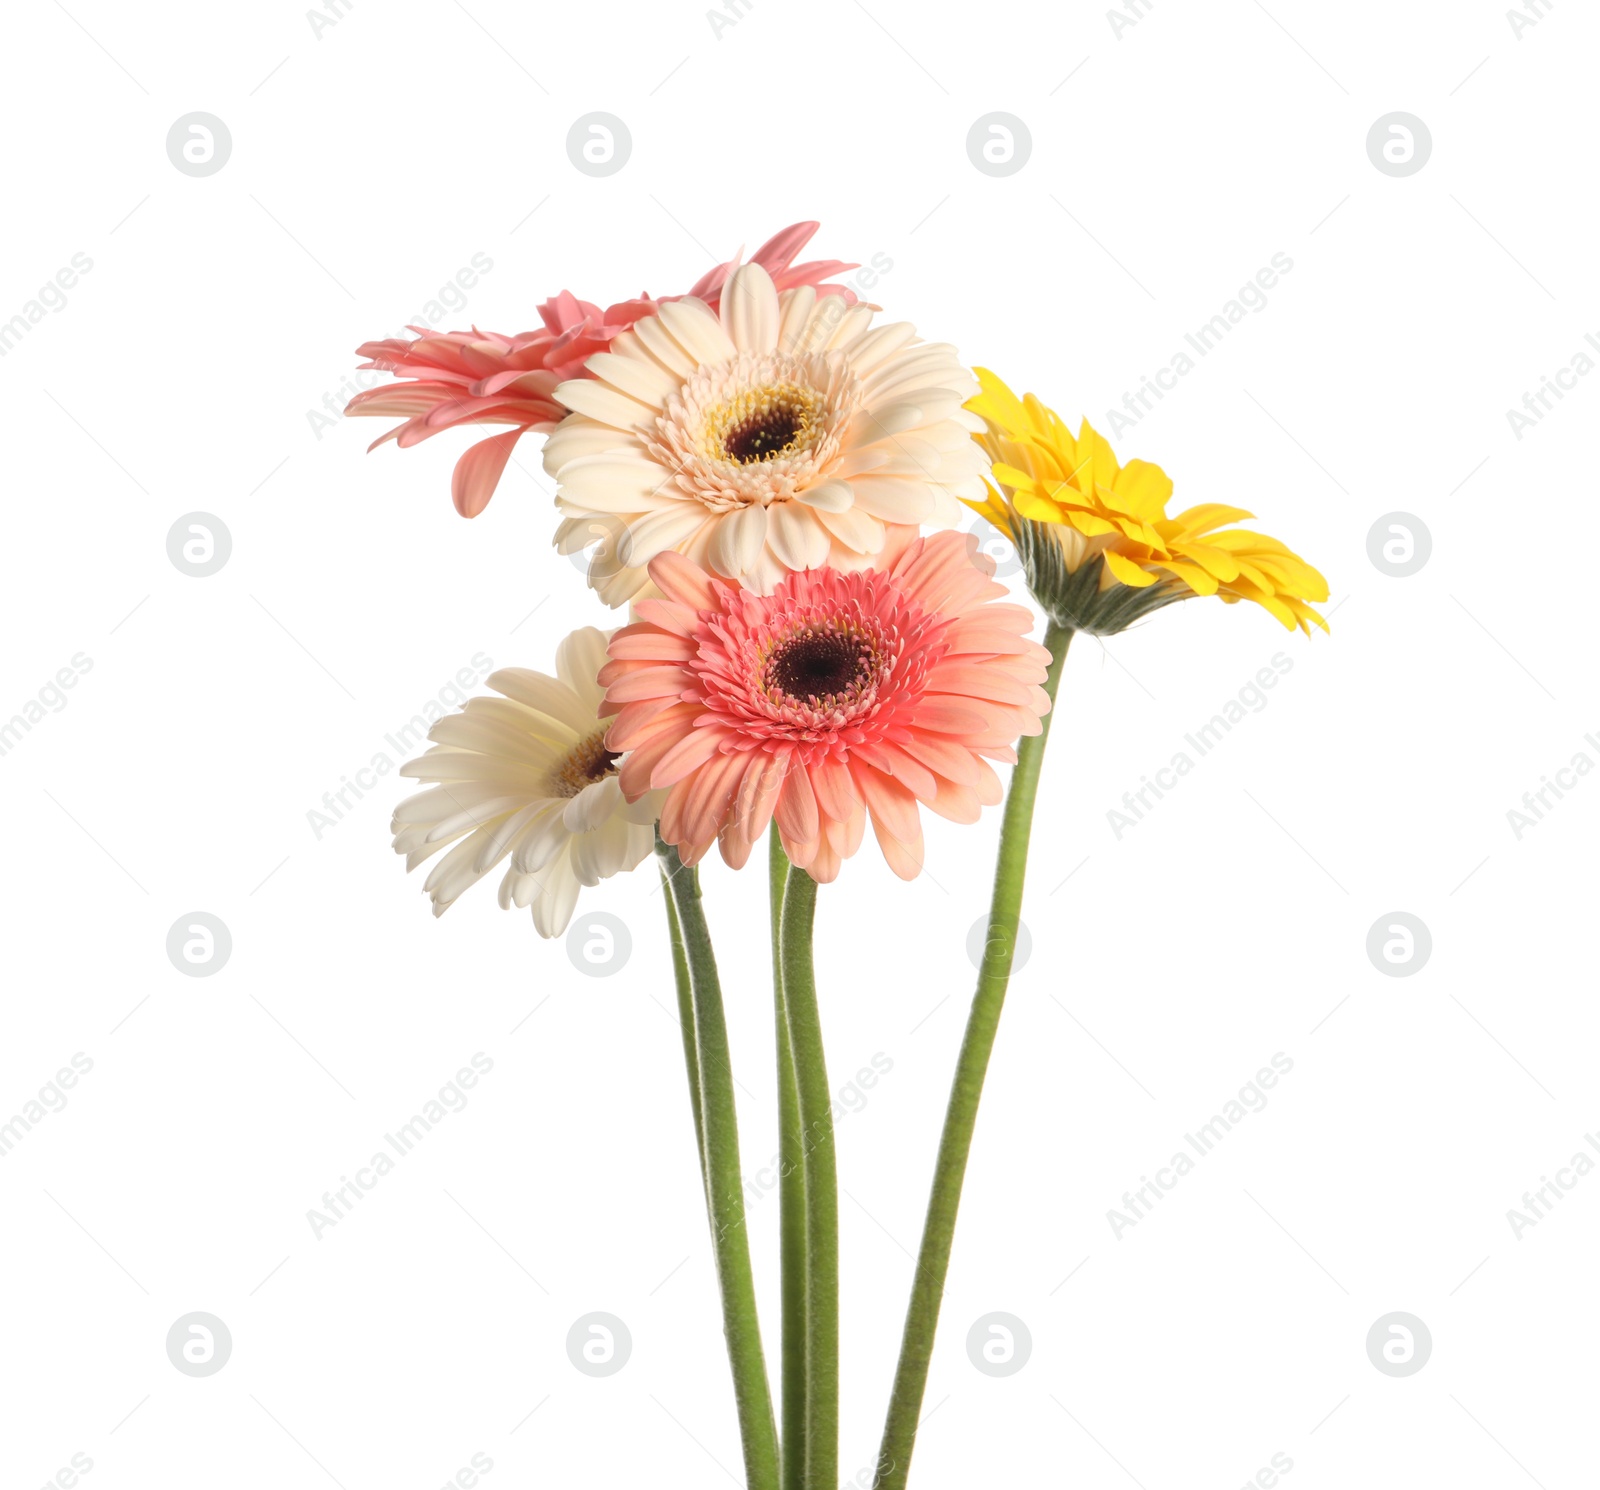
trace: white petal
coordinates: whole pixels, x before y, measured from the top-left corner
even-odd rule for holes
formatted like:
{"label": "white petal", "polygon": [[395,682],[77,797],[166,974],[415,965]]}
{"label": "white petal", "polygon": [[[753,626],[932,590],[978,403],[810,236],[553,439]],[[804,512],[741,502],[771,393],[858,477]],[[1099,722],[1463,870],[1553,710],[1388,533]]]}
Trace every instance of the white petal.
{"label": "white petal", "polygon": [[489,686],[507,698],[558,721],[580,739],[595,730],[598,724],[595,714],[571,687],[561,679],[527,669],[508,668],[498,670],[486,680]]}
{"label": "white petal", "polygon": [[667,468],[633,454],[600,454],[576,458],[566,463],[556,473],[562,499],[590,512],[635,513],[662,507],[674,498],[662,489],[671,482],[672,474]]}
{"label": "white petal", "polygon": [[457,842],[433,868],[422,887],[432,898],[437,912],[449,906],[468,888],[483,876],[472,867],[482,840],[479,831]]}
{"label": "white petal", "polygon": [[644,348],[668,370],[680,384],[691,376],[698,366],[698,360],[676,340],[658,316],[647,316],[634,324],[633,333]]}
{"label": "white petal", "polygon": [[575,630],[562,640],[557,649],[556,664],[558,676],[577,696],[587,708],[597,709],[604,696],[604,690],[598,685],[597,674],[607,661],[608,633],[593,627],[583,627]]}
{"label": "white petal", "polygon": [[630,842],[630,826],[620,819],[609,818],[597,831],[583,834],[573,840],[572,857],[573,870],[580,883],[586,886],[593,886],[622,870]]}
{"label": "white petal", "polygon": [[568,408],[619,430],[632,430],[645,425],[656,416],[659,410],[593,378],[581,378],[562,382],[555,391],[556,399]]}
{"label": "white petal", "polygon": [[979,389],[976,380],[961,367],[951,348],[935,344],[915,348],[883,365],[874,376],[864,380],[863,392],[870,401],[900,397],[925,388],[941,387],[970,399]]}
{"label": "white petal", "polygon": [[809,507],[834,512],[846,511],[854,504],[854,495],[848,482],[841,480],[827,480],[810,487],[796,494],[796,500]]}
{"label": "white petal", "polygon": [[885,360],[916,340],[915,327],[909,323],[889,323],[872,328],[859,339],[850,352],[852,369],[863,379]]}
{"label": "white petal", "polygon": [[693,298],[661,304],[659,314],[660,320],[673,337],[699,364],[710,366],[731,360],[738,350],[729,339],[716,315],[701,301]]}
{"label": "white petal", "polygon": [[571,834],[564,824],[562,811],[555,811],[536,820],[516,843],[511,860],[512,866],[520,873],[543,871],[557,856],[564,856]]}
{"label": "white petal", "polygon": [[591,563],[588,573],[588,583],[604,604],[613,607],[621,606],[651,588],[647,569],[635,567],[620,567],[613,557],[602,558],[597,556]]}
{"label": "white petal", "polygon": [[544,875],[539,876],[540,892],[533,900],[531,910],[535,928],[542,937],[551,938],[563,934],[569,924],[578,898],[579,884],[571,869],[567,855],[563,854]]}
{"label": "white petal", "polygon": [[580,415],[569,415],[546,440],[543,452],[544,469],[553,476],[565,462],[579,456],[595,454],[636,445],[633,436]]}
{"label": "white petal", "polygon": [[535,802],[503,820],[481,847],[474,866],[478,870],[485,873],[504,858],[518,835],[537,817],[552,810],[549,802]]}
{"label": "white petal", "polygon": [[[460,749],[505,758],[505,762],[496,762],[496,775],[501,765],[514,763],[534,767],[548,762],[551,752],[549,744],[526,730],[481,710],[453,714],[435,722],[429,738]],[[570,692],[552,681],[552,685],[570,698]],[[578,736],[574,734],[570,742],[576,745]],[[482,779],[493,780],[487,773]],[[562,706],[552,701],[555,708]]]}
{"label": "white petal", "polygon": [[840,317],[836,328],[818,350],[845,348],[865,332],[874,313],[874,307],[859,301]]}
{"label": "white petal", "polygon": [[856,508],[888,522],[919,525],[927,520],[935,505],[932,490],[927,482],[887,477],[872,476],[859,479],[853,483]]}
{"label": "white petal", "polygon": [[526,806],[526,797],[514,795],[503,795],[488,800],[480,805],[467,803],[457,811],[442,819],[428,830],[427,840],[431,842],[452,840],[466,830],[483,827],[492,829],[509,815],[514,816]]}
{"label": "white petal", "polygon": [[577,834],[591,833],[599,830],[619,809],[623,801],[617,777],[612,776],[586,786],[574,797],[568,801],[563,811],[562,820],[568,831]]}
{"label": "white petal", "polygon": [[865,407],[856,413],[847,432],[844,447],[848,451],[871,445],[879,440],[887,440],[927,422],[920,404],[914,401],[895,404],[891,403],[877,408]]}
{"label": "white petal", "polygon": [[772,595],[777,588],[792,572],[786,565],[780,562],[769,545],[764,545],[754,564],[746,569],[740,580],[742,586],[753,593],[764,596]]}
{"label": "white petal", "polygon": [[[921,412],[920,423],[927,424],[956,416],[962,412],[962,405],[970,395],[962,390],[945,387],[924,388],[912,396],[891,401],[888,407],[892,409],[902,404],[914,404]],[[873,414],[880,418],[884,416],[885,410],[875,405],[868,405]]]}
{"label": "white petal", "polygon": [[[659,819],[666,795],[665,789],[647,792],[631,805],[624,800],[618,814],[631,824],[640,825],[648,829]],[[647,846],[647,851],[653,847],[653,833],[649,833],[650,842]]]}
{"label": "white petal", "polygon": [[818,567],[825,563],[830,544],[828,534],[811,511],[795,502],[776,502],[767,509],[768,519],[767,544],[780,562],[789,570],[796,571]]}
{"label": "white petal", "polygon": [[558,524],[553,542],[557,552],[564,555],[575,553],[604,538],[609,530],[604,519],[598,517],[592,518],[574,517],[562,519]]}
{"label": "white petal", "polygon": [[630,822],[630,838],[624,868],[630,870],[635,868],[653,853],[655,838],[654,819],[651,823],[644,825],[635,825]]}
{"label": "white petal", "polygon": [[791,352],[800,346],[817,298],[814,287],[807,285],[783,293],[779,298],[782,312],[778,337],[778,344],[781,350]]}
{"label": "white petal", "polygon": [[724,515],[716,525],[711,542],[709,556],[713,571],[726,578],[736,578],[755,568],[766,541],[767,518],[766,509],[753,505]]}
{"label": "white petal", "polygon": [[[914,432],[903,433],[871,449],[883,452],[885,458],[881,466],[875,468],[871,474],[889,477],[909,477],[930,481],[935,480],[944,458],[939,450],[922,438],[922,426]],[[982,457],[982,451],[974,444],[972,449]],[[863,470],[860,475],[864,476],[869,473]]]}
{"label": "white petal", "polygon": [[893,453],[893,446],[886,442],[847,451],[834,462],[830,469],[831,474],[847,480],[889,466]]}
{"label": "white petal", "polygon": [[[449,792],[458,796],[465,790],[520,791],[530,797],[539,795],[547,788],[550,769],[556,764],[557,752],[552,751],[542,759],[528,756],[518,759],[502,754],[486,754],[474,749],[428,751],[424,756],[404,764],[397,773],[404,778],[447,782]],[[567,749],[577,743],[577,736],[570,731],[566,733]]]}
{"label": "white petal", "polygon": [[642,567],[662,552],[675,548],[711,519],[711,514],[697,500],[680,500],[630,523],[619,541],[618,558],[625,566]]}
{"label": "white petal", "polygon": [[475,799],[485,800],[497,794],[493,788],[472,783],[454,785],[449,789],[436,785],[405,798],[393,809],[391,828],[416,826],[424,830],[441,821],[462,805],[463,801]]}
{"label": "white petal", "polygon": [[870,555],[880,552],[884,547],[887,536],[884,525],[878,518],[853,507],[850,511],[835,513],[824,510],[818,512],[818,519],[842,545],[853,553]]}
{"label": "white petal", "polygon": [[938,529],[954,528],[965,522],[972,513],[958,497],[942,486],[934,486],[932,490],[935,498],[934,507],[924,525]]}
{"label": "white petal", "polygon": [[739,352],[766,354],[775,350],[780,319],[776,290],[766,270],[759,265],[751,263],[742,266],[730,276],[721,296],[721,312],[724,329]]}
{"label": "white petal", "polygon": [[588,359],[584,366],[595,376],[633,398],[657,408],[680,390],[681,380],[674,377],[651,359],[641,355],[628,356],[613,351],[596,354]]}

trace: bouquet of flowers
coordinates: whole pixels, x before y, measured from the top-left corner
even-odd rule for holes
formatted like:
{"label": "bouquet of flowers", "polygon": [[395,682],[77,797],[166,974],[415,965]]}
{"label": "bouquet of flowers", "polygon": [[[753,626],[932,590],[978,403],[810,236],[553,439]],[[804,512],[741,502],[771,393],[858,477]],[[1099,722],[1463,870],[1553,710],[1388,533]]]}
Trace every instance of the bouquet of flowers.
{"label": "bouquet of flowers", "polygon": [[[862,846],[868,826],[892,871],[913,880],[923,864],[922,808],[965,825],[1003,807],[987,937],[945,1119],[875,1482],[899,1490],[907,1482],[972,1135],[1013,961],[1036,794],[1061,667],[1074,634],[1113,635],[1163,606],[1199,595],[1255,602],[1288,628],[1323,627],[1324,577],[1277,540],[1234,525],[1251,514],[1215,503],[1167,514],[1174,482],[1151,462],[1122,462],[1086,420],[1075,437],[1054,410],[901,322],[884,323],[837,276],[855,264],[795,261],[818,227],[808,221],[779,232],[746,262],[720,264],[684,294],[599,306],[564,292],[540,307],[541,329],[508,337],[475,329],[366,343],[360,353],[399,380],[358,394],[346,412],[403,419],[379,439],[407,446],[464,423],[506,427],[468,448],[453,471],[453,503],[466,518],[484,510],[519,440],[544,435],[543,465],[557,485],[555,546],[566,555],[592,548],[588,584],[629,619],[616,630],[577,629],[557,649],[554,674],[511,667],[430,732],[431,748],[401,772],[429,785],[395,809],[394,844],[411,869],[439,855],[424,883],[437,914],[501,865],[500,906],[529,909],[541,937],[565,931],[579,894],[655,855],[663,881],[690,1096],[749,1490],[834,1490],[838,1482],[839,1253],[833,1115],[811,948],[816,897]],[[740,1173],[735,1092],[721,990],[696,867],[715,844],[727,865],[742,869],[767,838],[781,1143],[781,1382],[775,1411],[757,1313]],[[1044,625],[1000,583],[975,537],[957,530],[970,508],[1009,537]]]}

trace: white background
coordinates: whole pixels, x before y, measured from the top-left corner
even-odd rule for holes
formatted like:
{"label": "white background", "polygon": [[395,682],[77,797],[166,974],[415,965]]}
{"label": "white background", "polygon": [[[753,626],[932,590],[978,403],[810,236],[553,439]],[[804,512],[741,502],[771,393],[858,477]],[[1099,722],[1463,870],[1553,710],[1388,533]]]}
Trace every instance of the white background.
{"label": "white background", "polygon": [[[1097,5],[933,8],[905,0],[754,1],[718,33],[700,5],[367,4],[317,32],[295,3],[200,8],[31,0],[7,8],[1,321],[80,252],[94,269],[0,360],[6,483],[0,718],[10,718],[79,652],[94,666],[0,761],[8,845],[0,1119],[15,1113],[79,1051],[94,1068],[0,1163],[4,1482],[32,1488],[84,1453],[90,1486],[440,1487],[481,1452],[504,1484],[719,1485],[739,1463],[653,868],[585,895],[631,928],[627,966],[594,980],[481,887],[438,923],[387,844],[393,775],[318,838],[306,816],[472,658],[547,669],[562,633],[609,617],[548,543],[555,519],[532,439],[479,520],[453,514],[448,473],[467,435],[363,455],[380,422],[313,426],[364,339],[396,334],[476,252],[494,265],[447,325],[522,331],[561,287],[599,301],[685,289],[709,264],[803,216],[824,220],[812,254],[894,261],[873,298],[1063,409],[1099,421],[1280,251],[1294,270],[1116,449],[1166,466],[1178,501],[1239,504],[1330,575],[1334,636],[1290,637],[1259,609],[1195,602],[1070,656],[1041,796],[1025,915],[1034,949],[1007,1006],[975,1146],[913,1485],[1241,1486],[1282,1453],[1290,1487],[1594,1485],[1597,1176],[1517,1239],[1505,1213],[1600,1130],[1592,935],[1594,776],[1517,839],[1505,815],[1600,730],[1592,657],[1596,377],[1517,440],[1505,414],[1600,331],[1593,287],[1596,16],[1566,0],[1517,36],[1500,0],[1410,5],[1159,1],[1119,35]],[[845,1473],[874,1458],[943,1102],[973,981],[964,939],[985,905],[997,822],[930,825],[926,876],[903,886],[868,845],[820,901],[818,971],[835,1088],[878,1053],[894,1066],[842,1125]],[[704,872],[735,1039],[747,1171],[775,1149],[763,875]],[[479,1050],[494,1070],[359,1207],[317,1240],[305,1214]],[[1152,1214],[1117,1239],[1106,1215],[1278,1051],[1294,1070]],[[1120,840],[1106,814],[1280,651],[1294,667],[1250,717]],[[164,953],[169,926],[198,909],[227,923],[234,951],[215,978],[181,977]],[[1367,1360],[1367,1329],[1395,1309],[1427,1321],[1434,1349],[1423,1371],[1396,1380]],[[1433,956],[1414,978],[1383,977],[1366,956],[1368,928],[1396,909],[1427,923]],[[167,129],[196,109],[224,119],[234,142],[224,170],[195,180],[168,163]],[[164,547],[174,519],[200,509],[226,522],[234,552],[213,578],[178,573]],[[1395,580],[1368,561],[1367,530],[1395,509],[1421,517],[1434,542],[1422,572]],[[633,1357],[605,1380],[572,1369],[565,1332],[594,1309],[627,1321]],[[565,132],[594,109],[628,122],[633,157],[606,180],[573,169]],[[168,1363],[166,1330],[193,1309],[227,1322],[233,1356],[204,1380]],[[1032,1358],[1001,1380],[973,1369],[966,1330],[997,1309],[1027,1322]],[[1373,168],[1366,132],[1395,109],[1427,121],[1432,159],[1406,179]],[[966,131],[993,109],[1027,122],[1032,157],[1003,180],[972,167]],[[776,1198],[750,1224],[775,1353]]]}

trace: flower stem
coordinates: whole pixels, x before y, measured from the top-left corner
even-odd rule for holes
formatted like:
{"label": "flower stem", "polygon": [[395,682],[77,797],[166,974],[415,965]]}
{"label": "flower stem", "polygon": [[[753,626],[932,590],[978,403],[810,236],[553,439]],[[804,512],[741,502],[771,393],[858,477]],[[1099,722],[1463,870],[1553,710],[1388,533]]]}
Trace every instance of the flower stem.
{"label": "flower stem", "polygon": [[813,969],[812,940],[817,884],[804,869],[789,867],[781,921],[781,955],[783,992],[797,1087],[804,1174],[804,1202],[807,1281],[805,1296],[805,1445],[802,1484],[806,1490],[836,1490],[838,1478],[839,1352],[839,1274],[837,1181],[832,1112]]}
{"label": "flower stem", "polygon": [[[1041,734],[1022,738],[1005,805],[984,952],[946,1114],[880,1456],[880,1490],[904,1490],[915,1443],[967,1163],[984,1082],[1009,981],[1023,893],[1028,847],[1041,765],[1054,711],[1043,719]],[[1051,659],[1044,687],[1053,704],[1072,631],[1051,623],[1044,637]]]}
{"label": "flower stem", "polygon": [[674,906],[689,976],[695,1044],[692,1061],[698,1080],[707,1198],[748,1490],[779,1490],[777,1436],[762,1347],[745,1219],[730,1049],[718,975],[695,870],[683,866],[677,851],[657,838],[656,850]]}
{"label": "flower stem", "polygon": [[679,920],[664,863],[661,867],[664,901],[666,906],[679,1014],[699,1162],[704,1186],[706,1179],[706,1158],[698,1060],[690,973]]}
{"label": "flower stem", "polygon": [[769,890],[775,1013],[779,1116],[780,1190],[780,1250],[782,1305],[781,1367],[781,1490],[802,1490],[806,1439],[806,1189],[798,1090],[784,995],[781,922],[790,865],[774,821],[769,840]]}

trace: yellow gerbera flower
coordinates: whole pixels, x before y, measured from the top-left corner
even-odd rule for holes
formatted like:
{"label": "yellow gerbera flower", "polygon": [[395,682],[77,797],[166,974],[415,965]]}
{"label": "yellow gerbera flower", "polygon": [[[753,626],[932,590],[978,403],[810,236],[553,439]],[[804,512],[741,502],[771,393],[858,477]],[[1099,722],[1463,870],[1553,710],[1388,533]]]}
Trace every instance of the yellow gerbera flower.
{"label": "yellow gerbera flower", "polygon": [[1031,393],[1020,400],[996,374],[977,368],[982,391],[965,406],[985,420],[985,432],[973,436],[991,460],[994,481],[984,502],[968,503],[1015,542],[1033,595],[1058,624],[1096,634],[1113,634],[1160,606],[1197,595],[1216,595],[1228,604],[1243,599],[1260,604],[1288,628],[1328,625],[1307,601],[1327,601],[1328,585],[1320,573],[1272,537],[1226,525],[1253,515],[1222,504],[1202,504],[1169,518],[1165,508],[1174,484],[1160,467],[1138,459],[1121,466],[1107,441],[1084,420],[1076,440],[1060,417]]}

